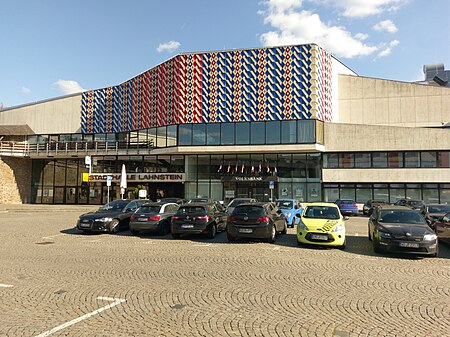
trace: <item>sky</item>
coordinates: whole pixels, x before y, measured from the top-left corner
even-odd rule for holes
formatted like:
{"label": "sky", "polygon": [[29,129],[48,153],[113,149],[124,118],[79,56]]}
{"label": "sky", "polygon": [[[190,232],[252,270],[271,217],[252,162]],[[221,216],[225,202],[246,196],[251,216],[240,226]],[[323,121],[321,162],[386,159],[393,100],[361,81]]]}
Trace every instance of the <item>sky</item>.
{"label": "sky", "polygon": [[316,43],[361,76],[389,79],[409,82],[423,80],[423,64],[444,63],[446,70],[450,69],[450,0],[126,0],[0,0],[0,107],[11,107],[66,95],[86,90],[92,90],[120,84],[180,53],[268,47],[297,44]]}

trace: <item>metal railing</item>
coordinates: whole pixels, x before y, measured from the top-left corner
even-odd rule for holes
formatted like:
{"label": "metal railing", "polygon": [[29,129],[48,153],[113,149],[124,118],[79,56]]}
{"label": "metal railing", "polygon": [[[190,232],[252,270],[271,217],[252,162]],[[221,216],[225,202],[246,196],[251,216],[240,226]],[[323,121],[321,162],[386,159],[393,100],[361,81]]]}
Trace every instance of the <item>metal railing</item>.
{"label": "metal railing", "polygon": [[116,141],[67,141],[49,142],[33,144],[26,142],[2,141],[0,144],[0,156],[33,157],[45,157],[68,156],[97,155],[103,155],[142,154],[148,153],[155,148],[152,142],[140,142],[132,143]]}

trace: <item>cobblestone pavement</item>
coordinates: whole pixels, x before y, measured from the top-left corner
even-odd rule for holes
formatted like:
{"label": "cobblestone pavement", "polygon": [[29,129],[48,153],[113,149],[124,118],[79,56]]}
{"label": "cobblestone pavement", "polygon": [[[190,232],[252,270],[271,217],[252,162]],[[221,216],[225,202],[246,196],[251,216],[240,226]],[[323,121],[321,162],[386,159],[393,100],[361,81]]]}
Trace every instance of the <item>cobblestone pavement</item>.
{"label": "cobblestone pavement", "polygon": [[0,336],[282,336],[450,336],[450,248],[441,244],[440,257],[423,259],[374,254],[367,238],[367,217],[356,217],[347,221],[348,242],[346,250],[297,247],[293,228],[273,244],[258,242],[228,243],[223,232],[212,241],[198,236],[175,240],[170,237],[147,236],[133,237],[128,231],[117,234],[82,234],[73,228],[77,218],[87,207],[0,207]]}

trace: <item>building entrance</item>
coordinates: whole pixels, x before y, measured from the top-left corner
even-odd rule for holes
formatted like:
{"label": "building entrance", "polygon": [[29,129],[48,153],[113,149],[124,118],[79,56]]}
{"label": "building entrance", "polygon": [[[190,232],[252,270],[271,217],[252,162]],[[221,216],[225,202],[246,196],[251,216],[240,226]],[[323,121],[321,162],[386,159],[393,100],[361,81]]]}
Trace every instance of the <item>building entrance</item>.
{"label": "building entrance", "polygon": [[224,198],[225,204],[235,198],[254,198],[259,201],[269,201],[271,197],[274,201],[277,197],[277,182],[273,182],[274,188],[271,195],[271,190],[269,187],[269,181],[231,181],[227,182],[224,182]]}

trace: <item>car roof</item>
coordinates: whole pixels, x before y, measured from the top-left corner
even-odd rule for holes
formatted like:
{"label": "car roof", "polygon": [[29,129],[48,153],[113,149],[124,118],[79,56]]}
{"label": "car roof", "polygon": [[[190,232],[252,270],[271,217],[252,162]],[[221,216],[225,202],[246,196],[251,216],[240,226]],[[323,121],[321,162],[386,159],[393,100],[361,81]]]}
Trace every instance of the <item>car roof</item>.
{"label": "car roof", "polygon": [[295,199],[285,198],[278,198],[280,199],[276,199],[276,201],[294,201],[294,202],[299,200]]}
{"label": "car roof", "polygon": [[168,202],[147,202],[142,205],[143,206],[160,206],[170,204],[174,204],[176,203]]}
{"label": "car roof", "polygon": [[185,207],[194,207],[201,206],[214,205],[214,203],[212,202],[198,202],[194,203],[186,203],[180,206]]}
{"label": "car roof", "polygon": [[313,202],[311,203],[307,203],[306,207],[307,206],[322,206],[337,207],[337,205],[333,203],[327,202]]}
{"label": "car roof", "polygon": [[259,206],[261,207],[265,205],[270,204],[270,202],[250,202],[252,203],[248,202],[250,203],[242,203],[242,204],[235,206],[237,207],[250,206],[254,207],[255,206]]}
{"label": "car roof", "polygon": [[376,207],[377,209],[382,210],[395,210],[406,211],[417,212],[417,211],[405,206],[395,205],[387,205],[383,204]]}

